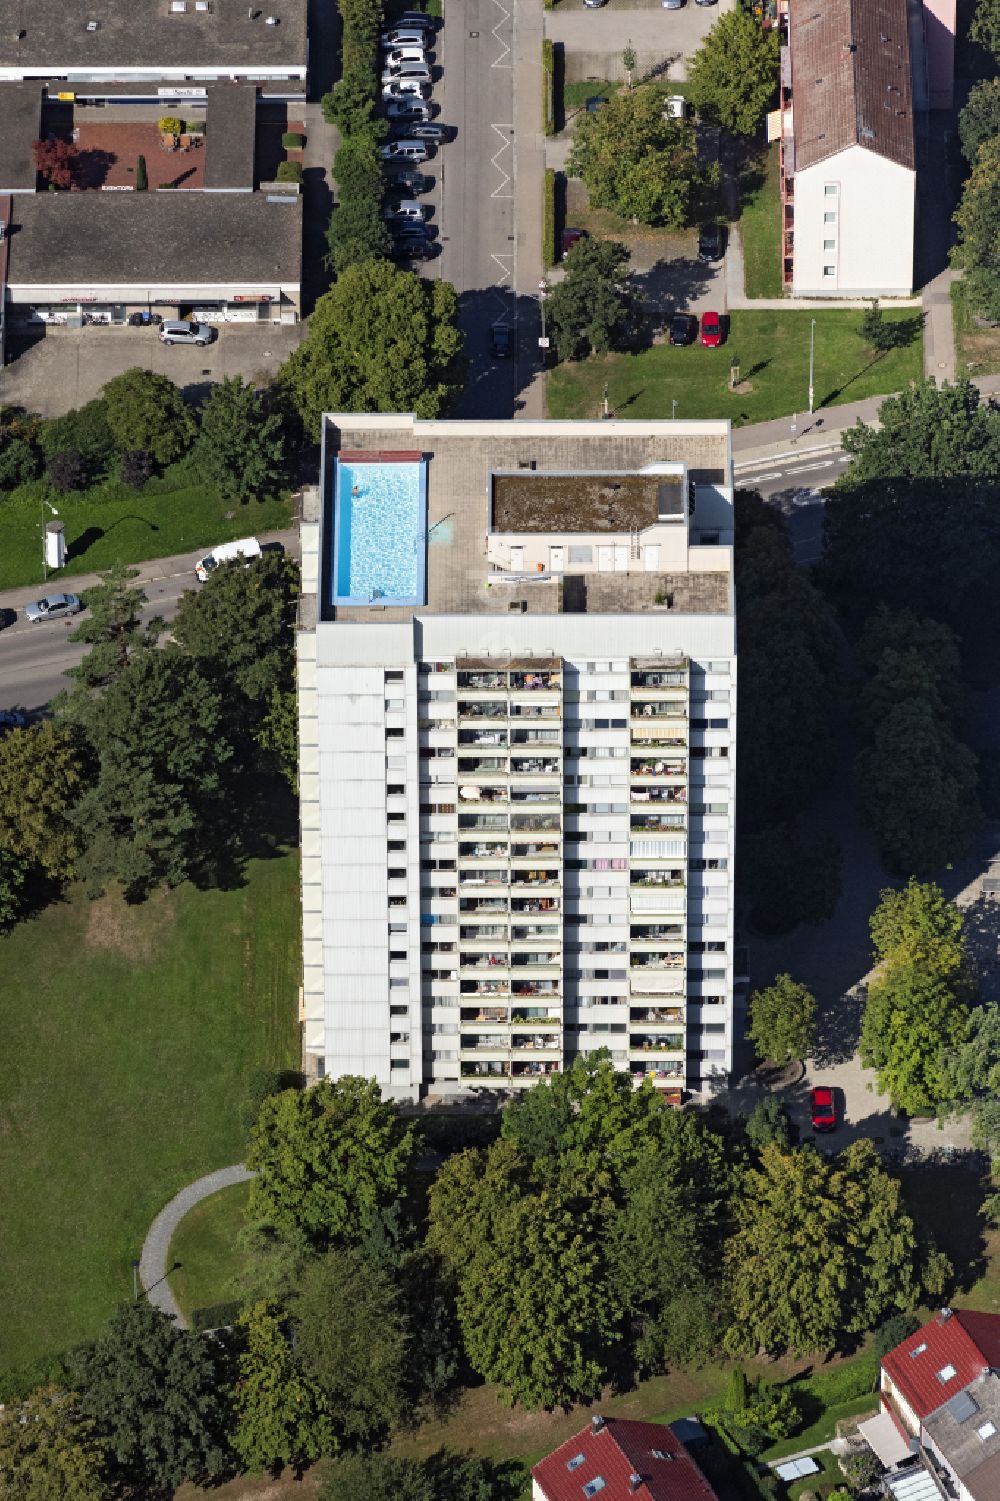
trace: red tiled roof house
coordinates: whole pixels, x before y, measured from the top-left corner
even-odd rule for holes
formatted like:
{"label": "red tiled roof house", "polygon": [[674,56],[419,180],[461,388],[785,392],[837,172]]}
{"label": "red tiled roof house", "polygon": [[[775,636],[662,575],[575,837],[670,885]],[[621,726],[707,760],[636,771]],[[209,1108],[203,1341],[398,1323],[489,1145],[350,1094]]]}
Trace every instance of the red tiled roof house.
{"label": "red tiled roof house", "polygon": [[591,1423],[532,1469],[532,1501],[605,1501],[719,1501],[718,1496],[681,1442],[667,1425],[593,1416]]}

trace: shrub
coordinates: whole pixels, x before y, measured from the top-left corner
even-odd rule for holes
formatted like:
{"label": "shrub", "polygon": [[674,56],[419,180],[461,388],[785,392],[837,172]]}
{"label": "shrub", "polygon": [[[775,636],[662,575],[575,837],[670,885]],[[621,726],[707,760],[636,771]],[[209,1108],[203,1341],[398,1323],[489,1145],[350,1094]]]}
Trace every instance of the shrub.
{"label": "shrub", "polygon": [[282,134],[281,141],[282,147],[287,150],[298,150],[303,148],[305,143],[305,136],[299,132],[287,131]]}
{"label": "shrub", "polygon": [[230,1301],[192,1310],[191,1319],[192,1328],[197,1331],[201,1331],[232,1326],[236,1323],[243,1309],[243,1304],[239,1301]]}
{"label": "shrub", "polygon": [[554,46],[552,39],[545,37],[542,42],[543,104],[544,132],[547,137],[555,134],[555,108],[554,95],[555,73]]}
{"label": "shrub", "polygon": [[161,117],[158,123],[158,128],[161,133],[178,135],[181,133],[182,125],[180,118],[174,117]]}
{"label": "shrub", "polygon": [[22,437],[13,437],[6,441],[0,453],[0,489],[11,490],[36,478],[39,471],[40,464],[37,452],[29,441]]}
{"label": "shrub", "polygon": [[876,1329],[873,1340],[874,1355],[879,1360],[919,1329],[919,1319],[911,1312],[903,1312],[892,1316]]}
{"label": "shrub", "polygon": [[148,191],[148,177],[145,156],[141,154],[137,158],[135,173],[135,191],[140,192]]}
{"label": "shrub", "polygon": [[54,453],[48,460],[46,466],[46,477],[53,488],[62,494],[83,489],[87,481],[87,468],[82,455],[75,449],[67,449]]}
{"label": "shrub", "polygon": [[104,472],[109,468],[116,447],[115,440],[108,422],[106,404],[102,398],[94,398],[81,407],[72,409],[60,416],[43,421],[39,431],[39,443],[46,458],[62,450],[73,449],[81,453],[94,472]]}
{"label": "shrub", "polygon": [[554,266],[557,262],[556,241],[556,173],[554,169],[545,168],[543,191],[544,196],[543,207],[543,262],[546,268]]}
{"label": "shrub", "polygon": [[151,478],[154,467],[153,458],[148,450],[138,449],[124,452],[121,457],[120,466],[121,481],[132,489],[141,489]]}
{"label": "shrub", "polygon": [[278,166],[276,171],[275,180],[279,182],[292,182],[301,185],[305,179],[301,162],[283,161]]}

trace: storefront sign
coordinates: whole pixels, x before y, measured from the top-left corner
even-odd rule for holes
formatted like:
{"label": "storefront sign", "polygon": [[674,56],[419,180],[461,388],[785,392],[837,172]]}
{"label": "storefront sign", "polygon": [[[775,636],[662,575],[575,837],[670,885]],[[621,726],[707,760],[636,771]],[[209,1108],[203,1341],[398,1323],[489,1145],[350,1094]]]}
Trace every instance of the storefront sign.
{"label": "storefront sign", "polygon": [[101,191],[108,192],[131,192],[135,190],[133,185],[115,185],[101,184]]}
{"label": "storefront sign", "polygon": [[158,96],[162,98],[195,99],[193,100],[205,99],[206,95],[205,88],[178,86],[180,87],[159,87],[157,91]]}

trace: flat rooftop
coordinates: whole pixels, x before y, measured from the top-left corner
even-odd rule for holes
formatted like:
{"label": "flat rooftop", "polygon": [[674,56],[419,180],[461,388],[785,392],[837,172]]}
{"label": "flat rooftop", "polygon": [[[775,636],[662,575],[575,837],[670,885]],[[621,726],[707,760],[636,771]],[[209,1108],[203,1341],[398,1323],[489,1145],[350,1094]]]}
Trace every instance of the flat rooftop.
{"label": "flat rooftop", "polygon": [[[210,67],[253,69],[305,66],[307,53],[306,0],[264,0],[251,7],[246,0],[201,0],[208,8],[198,9],[198,0],[187,0],[184,12],[171,9],[171,0],[88,0],[85,6],[77,0],[12,0],[6,8],[0,43],[0,67],[39,70],[84,78],[91,69],[132,68],[156,75],[161,68]],[[276,17],[276,24],[266,24],[269,16]]]}
{"label": "flat rooftop", "polygon": [[14,196],[12,203],[8,281],[14,295],[23,287],[59,285],[213,284],[298,285],[300,280],[302,204],[299,196],[276,204],[260,193],[149,192],[141,193],[64,192]]}
{"label": "flat rooftop", "polygon": [[33,153],[33,143],[41,137],[42,86],[39,82],[0,84],[0,139],[3,143],[3,151],[0,160],[0,192],[34,192],[37,176]]}
{"label": "flat rooftop", "polygon": [[[728,424],[543,423],[411,422],[341,414],[326,421],[326,473],[323,497],[324,529],[328,540],[332,523],[332,460],[340,451],[419,451],[426,459],[426,605],[419,608],[332,606],[329,584],[324,585],[323,617],[354,623],[397,623],[425,615],[479,614],[662,613],[727,614],[732,610],[732,589],[725,548],[700,569],[682,572],[645,572],[642,561],[632,562],[627,571],[515,577],[491,567],[485,551],[497,505],[505,527],[536,521],[531,529],[555,533],[554,514],[570,529],[609,530],[607,487],[616,483],[614,518],[620,536],[662,519],[660,503],[673,504],[679,493],[679,476],[634,473],[648,464],[686,464],[688,477],[697,484],[727,487],[730,482]],[[573,510],[573,495],[583,496],[579,512]]]}
{"label": "flat rooftop", "polygon": [[619,532],[645,529],[661,519],[684,516],[683,475],[645,475],[631,472],[580,474],[556,474],[549,472],[520,472],[493,475],[492,529],[499,532],[557,532],[572,533]]}

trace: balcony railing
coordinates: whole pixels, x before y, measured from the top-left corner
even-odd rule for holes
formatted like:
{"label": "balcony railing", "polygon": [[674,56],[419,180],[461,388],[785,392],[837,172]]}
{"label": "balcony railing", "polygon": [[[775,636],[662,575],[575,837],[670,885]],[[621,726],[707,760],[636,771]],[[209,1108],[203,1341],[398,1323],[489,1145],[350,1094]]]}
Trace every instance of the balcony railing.
{"label": "balcony railing", "polygon": [[551,1062],[533,1062],[523,1061],[514,1063],[512,1067],[512,1077],[541,1077],[559,1073],[562,1065],[557,1061]]}
{"label": "balcony railing", "polygon": [[460,1011],[460,1019],[462,1024],[474,1023],[499,1024],[508,1025],[508,1013],[506,1008],[481,1008],[477,1010],[463,1007]]}
{"label": "balcony railing", "polygon": [[461,913],[498,913],[507,911],[507,901],[505,897],[499,900],[494,897],[485,897],[481,898],[462,898],[459,909]]}
{"label": "balcony railing", "polygon": [[561,885],[560,874],[556,871],[529,871],[515,870],[510,873],[510,883],[513,889],[556,887]]}
{"label": "balcony railing", "polygon": [[560,847],[558,843],[540,844],[536,843],[528,844],[513,843],[510,849],[511,857],[520,859],[529,858],[551,859],[557,860],[559,855]]}
{"label": "balcony railing", "polygon": [[522,897],[512,894],[510,902],[511,912],[528,914],[555,913],[560,910],[560,903],[557,897]]}
{"label": "balcony railing", "polygon": [[506,747],[508,743],[506,732],[499,730],[482,730],[460,729],[458,737],[460,745]]}
{"label": "balcony railing", "polygon": [[510,709],[510,715],[512,719],[544,719],[555,720],[559,719],[561,712],[560,707],[556,705],[521,703],[513,703]]}
{"label": "balcony railing", "polygon": [[630,794],[630,800],[634,803],[667,804],[684,804],[687,800],[687,794],[684,787],[632,787]]}
{"label": "balcony railing", "polygon": [[486,968],[507,967],[508,961],[506,953],[494,953],[485,954],[475,953],[461,953],[460,958],[460,965],[463,969],[476,968]]}
{"label": "balcony railing", "polygon": [[633,703],[631,709],[631,717],[636,718],[661,718],[682,719],[687,717],[687,711],[684,702],[655,701],[642,703]]}
{"label": "balcony railing", "polygon": [[514,671],[509,674],[509,684],[511,689],[519,691],[532,690],[558,690],[561,684],[561,678],[559,673],[549,672],[526,672]]}
{"label": "balcony railing", "polygon": [[683,1021],[683,1014],[681,1008],[640,1007],[638,1008],[630,1008],[629,1018],[631,1023],[641,1023],[654,1024],[658,1023],[675,1024]]}
{"label": "balcony railing", "polygon": [[682,924],[645,924],[641,925],[633,925],[631,929],[631,938],[633,942],[643,942],[664,939],[683,939],[685,930]]}
{"label": "balcony railing", "polygon": [[[512,775],[555,774],[560,771],[559,761],[546,758],[536,757],[520,757],[515,755],[511,757],[510,770]],[[546,800],[546,794],[527,791],[519,799],[523,801],[540,800]]]}
{"label": "balcony railing", "polygon": [[683,1051],[684,1045],[684,1037],[682,1033],[662,1035],[632,1035],[629,1039],[629,1050],[635,1052],[654,1053]]}
{"label": "balcony railing", "polygon": [[506,685],[506,674],[498,672],[480,672],[460,671],[457,676],[459,689],[479,690],[504,689]]}
{"label": "balcony railing", "polygon": [[511,941],[517,942],[529,941],[535,938],[541,938],[545,940],[557,940],[559,931],[558,924],[532,924],[521,926],[516,926],[511,929]]}
{"label": "balcony railing", "polygon": [[510,984],[504,980],[487,981],[483,980],[460,980],[460,995],[505,996],[510,994]]}
{"label": "balcony railing", "polygon": [[463,1061],[460,1066],[460,1073],[462,1077],[490,1079],[508,1078],[510,1074],[510,1065],[505,1061],[491,1061],[467,1062]]}
{"label": "balcony railing", "polygon": [[559,994],[560,987],[558,982],[542,980],[534,981],[528,981],[514,980],[511,986],[511,994],[516,997],[539,996],[553,997]]}
{"label": "balcony railing", "polygon": [[561,1018],[557,1015],[553,1015],[530,1008],[526,1009],[513,1010],[511,1017],[511,1026],[551,1027],[555,1028],[561,1026]]}
{"label": "balcony railing", "polygon": [[560,742],[560,733],[557,729],[550,730],[518,728],[511,730],[511,745],[556,744]]}
{"label": "balcony railing", "polygon": [[636,688],[651,688],[684,687],[687,683],[687,674],[680,671],[633,671],[631,675],[631,687]]}
{"label": "balcony railing", "polygon": [[659,759],[643,759],[631,758],[631,775],[639,777],[661,779],[684,779],[687,771],[686,764],[682,761],[677,762]]}
{"label": "balcony railing", "polygon": [[509,1040],[506,1034],[472,1034],[460,1036],[460,1049],[464,1051],[495,1051],[502,1050],[506,1051],[509,1047]]}
{"label": "balcony railing", "polygon": [[631,967],[635,969],[680,969],[684,967],[685,961],[685,955],[678,953],[668,953],[660,954],[640,952],[632,954],[630,961]]}
{"label": "balcony railing", "polygon": [[633,1079],[639,1081],[648,1078],[655,1082],[670,1079],[682,1078],[684,1073],[684,1065],[680,1060],[672,1062],[665,1062],[655,1067],[644,1066],[634,1067],[630,1071]]}
{"label": "balcony railing", "polygon": [[461,719],[477,718],[506,719],[507,715],[507,706],[505,701],[460,701],[458,707],[458,714]]}
{"label": "balcony railing", "polygon": [[642,870],[632,869],[630,879],[630,885],[652,888],[676,889],[684,887],[684,880],[682,875],[652,870]]}
{"label": "balcony railing", "polygon": [[511,1036],[511,1046],[513,1050],[522,1051],[558,1051],[561,1046],[561,1036],[557,1033],[538,1033],[534,1034]]}

